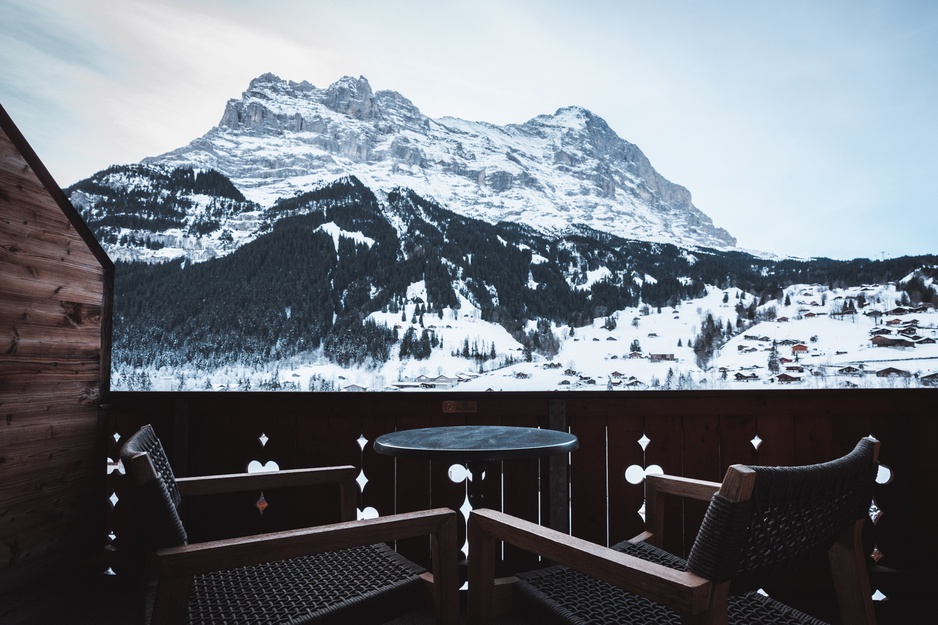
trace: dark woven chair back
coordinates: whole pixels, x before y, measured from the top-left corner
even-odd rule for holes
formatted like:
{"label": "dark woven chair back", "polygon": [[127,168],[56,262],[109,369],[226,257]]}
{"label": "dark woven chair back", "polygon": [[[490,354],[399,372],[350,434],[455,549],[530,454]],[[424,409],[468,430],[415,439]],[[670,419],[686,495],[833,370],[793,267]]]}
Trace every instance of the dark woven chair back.
{"label": "dark woven chair back", "polygon": [[731,593],[736,593],[757,589],[799,570],[817,557],[824,555],[843,530],[869,512],[877,467],[873,439],[863,438],[850,454],[834,461],[801,467],[751,467],[756,474],[751,500],[744,502],[732,502],[718,493],[712,500],[688,559],[688,569],[716,582],[731,580]]}
{"label": "dark woven chair back", "polygon": [[122,462],[127,472],[131,471],[131,458],[144,451],[148,454],[153,465],[171,497],[173,504],[178,508],[181,502],[181,498],[169,460],[159,439],[156,435],[150,424],[143,426],[129,438],[125,442],[120,453]]}
{"label": "dark woven chair back", "polygon": [[[181,498],[171,466],[161,443],[149,424],[142,427],[125,441],[120,453],[121,461],[134,483],[132,503],[136,525],[137,548],[151,549],[182,545],[187,543],[188,538],[179,514]],[[159,479],[147,480],[141,476],[132,474],[133,458],[142,453],[147,453]]]}

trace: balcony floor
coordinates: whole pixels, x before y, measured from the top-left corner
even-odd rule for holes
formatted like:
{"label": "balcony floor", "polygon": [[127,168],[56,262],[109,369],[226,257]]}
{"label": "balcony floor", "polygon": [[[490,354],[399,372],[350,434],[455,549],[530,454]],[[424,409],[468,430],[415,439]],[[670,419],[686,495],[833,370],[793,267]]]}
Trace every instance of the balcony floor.
{"label": "balcony floor", "polygon": [[[0,625],[34,625],[50,623],[67,623],[71,625],[132,625],[138,622],[136,611],[137,603],[134,594],[119,577],[90,574],[66,579],[60,578],[42,585],[28,587],[17,593],[15,599],[5,604],[0,602]],[[433,612],[428,609],[416,611],[389,622],[386,625],[435,625]],[[528,625],[523,621],[510,617],[503,617],[495,620],[494,625]]]}
{"label": "balcony floor", "polygon": [[[57,579],[39,586],[28,587],[16,594],[16,600],[0,605],[0,624],[5,625],[35,625],[41,623],[68,623],[72,625],[131,625],[137,622],[134,594],[119,577],[89,574],[84,576]],[[922,621],[925,616],[934,614],[924,602],[883,602],[876,605],[878,625],[905,625]],[[435,621],[431,610],[420,610],[389,622],[386,625],[433,625]],[[802,608],[837,625],[835,607],[822,600]],[[495,619],[494,625],[527,625],[525,621],[508,616]]]}

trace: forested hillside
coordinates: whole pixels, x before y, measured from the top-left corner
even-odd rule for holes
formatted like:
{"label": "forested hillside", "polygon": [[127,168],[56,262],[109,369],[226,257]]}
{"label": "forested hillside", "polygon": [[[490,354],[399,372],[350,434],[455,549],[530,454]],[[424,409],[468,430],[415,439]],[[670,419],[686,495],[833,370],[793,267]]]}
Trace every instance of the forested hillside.
{"label": "forested hillside", "polygon": [[[325,357],[344,366],[367,366],[385,362],[391,354],[425,358],[427,347],[459,352],[451,346],[440,346],[424,317],[442,319],[444,310],[455,311],[466,301],[479,309],[482,320],[500,325],[530,353],[557,349],[547,337],[551,325],[577,329],[624,308],[643,305],[656,310],[704,295],[708,286],[724,289],[735,287],[752,296],[750,305],[738,305],[732,330],[755,320],[756,305],[777,298],[790,285],[816,283],[831,286],[898,281],[920,267],[938,264],[938,257],[913,257],[876,261],[791,260],[773,261],[737,252],[684,250],[671,245],[626,240],[583,228],[552,239],[518,224],[492,224],[460,216],[406,189],[394,189],[382,200],[353,177],[278,203],[268,211],[269,230],[226,256],[201,263],[117,263],[113,359],[118,367],[151,368],[187,366],[208,369],[235,363],[252,366],[321,350]],[[919,302],[935,300],[934,288],[914,281],[905,286]],[[376,312],[401,314],[400,328],[377,323],[368,317]],[[408,289],[418,282],[425,286],[424,297],[408,298]],[[404,327],[419,320],[420,333],[408,337]]]}

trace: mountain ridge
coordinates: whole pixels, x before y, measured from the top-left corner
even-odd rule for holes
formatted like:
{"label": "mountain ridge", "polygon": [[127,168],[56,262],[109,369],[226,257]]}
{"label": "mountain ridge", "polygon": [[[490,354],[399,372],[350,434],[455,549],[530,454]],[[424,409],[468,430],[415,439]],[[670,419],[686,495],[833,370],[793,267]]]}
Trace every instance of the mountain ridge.
{"label": "mountain ridge", "polygon": [[620,138],[602,118],[579,106],[560,107],[553,115],[539,115],[523,123],[503,126],[448,117],[434,120],[426,116],[406,97],[389,89],[373,92],[366,78],[344,77],[322,90],[307,82],[287,81],[268,73],[254,79],[240,99],[229,100],[218,125],[184,147],[142,160],[144,164],[215,169],[230,178],[249,199],[263,206],[351,173],[375,190],[406,186],[456,212],[490,221],[515,221],[540,224],[542,230],[559,229],[571,223],[581,223],[627,238],[726,248],[735,247],[736,240],[693,205],[690,191],[660,176],[638,147]]}

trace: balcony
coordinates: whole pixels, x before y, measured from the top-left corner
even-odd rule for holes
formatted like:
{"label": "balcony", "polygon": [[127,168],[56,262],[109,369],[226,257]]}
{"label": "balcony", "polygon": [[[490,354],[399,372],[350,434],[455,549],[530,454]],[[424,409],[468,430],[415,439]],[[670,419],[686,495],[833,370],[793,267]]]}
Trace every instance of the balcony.
{"label": "balcony", "polygon": [[[848,452],[860,437],[871,433],[882,441],[881,467],[866,538],[880,623],[904,622],[934,578],[932,563],[938,544],[930,522],[938,511],[926,478],[938,471],[938,461],[929,448],[938,428],[933,410],[934,390],[844,391],[540,393],[508,394],[391,393],[371,394],[250,393],[114,393],[106,410],[108,458],[115,458],[122,439],[147,422],[157,428],[179,475],[204,475],[248,470],[350,464],[360,469],[359,514],[384,515],[442,506],[468,513],[465,473],[446,464],[381,456],[370,445],[379,434],[399,429],[458,424],[492,424],[566,428],[578,436],[582,446],[567,459],[505,462],[488,468],[486,500],[493,507],[606,546],[639,533],[643,528],[644,473],[659,468],[665,472],[718,482],[729,464],[809,464]],[[260,495],[212,497],[187,508],[186,524],[200,540],[334,520],[322,512],[331,493],[286,492]],[[820,574],[778,590],[788,601],[834,621],[833,605],[822,599],[827,582]],[[685,556],[705,506],[688,504],[667,530],[669,550]],[[107,496],[112,500],[107,524],[119,534],[121,519],[119,472],[111,471]],[[499,569],[505,574],[539,565],[534,557],[507,548]],[[420,541],[398,545],[399,552],[426,564],[430,546]],[[460,523],[460,544],[465,538],[465,517]]]}
{"label": "balcony", "polygon": [[[522,393],[109,393],[110,316],[114,267],[5,112],[0,107],[0,202],[3,208],[0,319],[4,334],[0,386],[0,622],[126,622],[133,609],[120,550],[124,487],[115,459],[122,440],[144,423],[151,423],[166,445],[176,472],[181,476],[346,464],[360,468],[359,511],[364,516],[446,507],[462,511],[461,541],[465,538],[466,485],[464,472],[442,464],[378,456],[370,444],[384,432],[437,425],[494,424],[570,429],[582,445],[567,458],[489,465],[485,497],[490,506],[605,546],[642,531],[643,475],[655,470],[716,482],[732,463],[777,465],[814,463],[841,455],[868,433],[881,440],[881,471],[865,539],[880,624],[915,622],[936,580],[938,504],[930,481],[938,472],[937,389]],[[332,491],[292,491],[206,497],[187,507],[185,522],[195,540],[282,529],[330,521]],[[834,619],[824,591],[829,582],[819,573],[772,591],[822,618]],[[704,510],[701,505],[687,504],[666,530],[667,549],[684,556]],[[507,548],[498,569],[504,573],[539,565],[533,557]],[[395,546],[408,557],[425,564],[430,550],[425,541],[404,541]]]}

